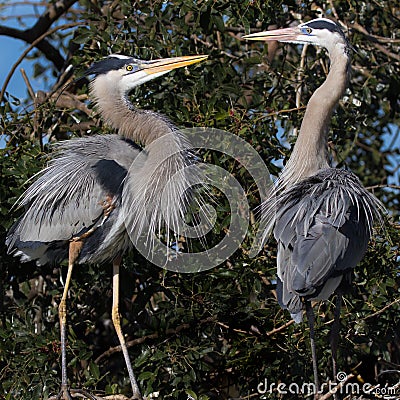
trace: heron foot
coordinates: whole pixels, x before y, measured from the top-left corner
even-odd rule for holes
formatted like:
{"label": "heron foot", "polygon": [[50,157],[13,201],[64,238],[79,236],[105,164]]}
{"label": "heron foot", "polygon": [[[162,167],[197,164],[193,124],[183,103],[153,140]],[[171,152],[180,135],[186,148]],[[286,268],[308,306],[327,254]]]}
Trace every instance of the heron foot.
{"label": "heron foot", "polygon": [[135,394],[129,398],[124,395],[118,394],[113,395],[97,396],[92,394],[85,390],[81,389],[76,389],[62,388],[58,395],[50,397],[48,400],[74,400],[74,398],[86,399],[93,400],[143,400],[143,397],[139,394]]}
{"label": "heron foot", "polygon": [[62,388],[58,395],[52,397],[48,399],[51,400],[72,400],[77,397],[82,398],[86,398],[90,400],[99,400],[100,398],[82,389],[69,389],[67,386],[66,388]]}
{"label": "heron foot", "polygon": [[143,398],[140,393],[137,393],[133,395],[130,399],[131,400],[143,400]]}

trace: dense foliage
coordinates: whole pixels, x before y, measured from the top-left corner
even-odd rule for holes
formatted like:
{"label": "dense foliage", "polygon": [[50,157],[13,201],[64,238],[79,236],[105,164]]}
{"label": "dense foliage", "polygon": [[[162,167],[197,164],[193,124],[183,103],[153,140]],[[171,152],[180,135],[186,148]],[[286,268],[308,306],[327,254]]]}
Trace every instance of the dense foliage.
{"label": "dense foliage", "polygon": [[[18,259],[6,254],[4,242],[7,231],[22,211],[11,207],[27,185],[26,181],[45,165],[52,142],[78,136],[110,131],[99,120],[87,99],[87,80],[77,80],[92,62],[111,53],[129,54],[142,59],[207,53],[209,60],[187,70],[177,70],[132,92],[132,100],[139,108],[157,110],[182,127],[203,126],[219,128],[240,136],[259,152],[271,172],[277,175],[295,140],[292,129],[299,127],[309,95],[324,81],[328,67],[326,52],[309,47],[304,55],[300,46],[250,43],[240,39],[242,34],[310,19],[322,13],[348,28],[347,34],[355,49],[350,87],[333,117],[330,133],[331,154],[336,164],[350,168],[384,203],[389,212],[383,226],[377,230],[366,257],[355,271],[354,284],[343,309],[338,369],[356,375],[353,381],[392,386],[398,382],[400,369],[399,270],[400,56],[400,8],[397,1],[250,1],[229,2],[218,0],[140,1],[67,0],[50,3],[24,40],[30,43],[42,34],[50,33],[29,53],[37,75],[46,77],[48,86],[32,98],[16,99],[7,87],[1,105],[1,128],[7,144],[1,149],[0,298],[0,396],[9,399],[45,399],[58,391],[60,380],[58,308],[66,266],[37,267],[34,263],[21,264]],[[163,399],[261,399],[260,384],[313,382],[307,324],[291,324],[289,314],[279,308],[275,296],[276,247],[272,239],[255,259],[247,256],[252,238],[250,234],[237,252],[219,267],[197,274],[179,274],[159,269],[134,252],[126,256],[122,274],[121,313],[133,366],[144,394]],[[76,267],[68,301],[68,339],[69,377],[73,386],[129,395],[130,388],[123,360],[111,322],[111,265]],[[328,302],[317,307],[317,342],[322,382],[331,379],[329,332],[332,321],[332,303]],[[243,168],[234,160],[208,151],[199,154],[207,161],[227,169],[242,183],[252,209],[259,204],[259,193]],[[216,191],[218,218],[213,234],[218,241],[225,233],[224,222],[229,213],[228,201]],[[0,33],[16,37],[16,33],[6,31],[7,20]],[[264,398],[282,398],[276,390]],[[287,394],[283,397],[297,399],[304,396]],[[59,89],[67,82],[71,83],[63,92]]]}

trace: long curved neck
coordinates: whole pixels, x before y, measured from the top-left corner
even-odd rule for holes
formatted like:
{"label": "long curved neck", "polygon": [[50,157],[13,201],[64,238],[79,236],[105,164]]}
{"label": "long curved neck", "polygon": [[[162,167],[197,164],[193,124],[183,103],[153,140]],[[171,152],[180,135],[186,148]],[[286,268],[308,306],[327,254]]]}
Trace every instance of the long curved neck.
{"label": "long curved neck", "polygon": [[120,135],[139,143],[144,147],[144,151],[137,156],[124,181],[124,223],[127,228],[131,238],[140,238],[141,234],[145,233],[148,239],[147,254],[151,254],[155,244],[154,235],[160,232],[161,228],[165,225],[168,239],[170,230],[178,236],[185,212],[191,200],[190,188],[199,183],[200,170],[194,165],[189,143],[181,131],[177,129],[165,118],[153,112],[137,110],[133,107],[124,93],[119,92],[105,76],[98,76],[91,84],[91,93],[104,121],[118,131]]}
{"label": "long curved neck", "polygon": [[116,91],[114,87],[110,87],[105,77],[99,76],[91,83],[90,90],[91,95],[94,99],[98,109],[105,122],[112,127],[118,130],[119,134],[124,137],[146,146],[158,139],[166,134],[173,134],[175,130],[174,126],[165,118],[151,111],[144,111],[135,109],[129,100],[126,94]]}
{"label": "long curved neck", "polygon": [[350,60],[344,44],[336,44],[333,48],[329,50],[330,61],[331,65],[327,78],[323,84],[317,89],[309,100],[296,143],[290,158],[280,178],[281,184],[284,187],[289,186],[305,178],[313,175],[321,169],[329,167],[329,163],[327,149],[327,133],[332,114],[334,109],[345,90],[347,85],[349,62]]}

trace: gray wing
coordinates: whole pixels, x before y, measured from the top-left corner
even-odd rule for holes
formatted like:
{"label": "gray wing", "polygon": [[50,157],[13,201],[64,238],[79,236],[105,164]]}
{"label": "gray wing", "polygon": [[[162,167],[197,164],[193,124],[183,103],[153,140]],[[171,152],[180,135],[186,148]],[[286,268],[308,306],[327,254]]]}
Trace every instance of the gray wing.
{"label": "gray wing", "polygon": [[19,201],[19,206],[25,207],[25,213],[11,230],[6,242],[10,248],[17,242],[50,242],[67,240],[86,231],[102,216],[105,202],[114,202],[122,194],[122,184],[130,165],[140,150],[133,142],[125,140],[117,135],[94,136],[69,140],[56,145],[56,154],[48,165],[38,176],[35,182],[28,188]]}
{"label": "gray wing", "polygon": [[378,213],[378,201],[364,189],[356,177],[347,171],[329,169],[286,190],[280,197],[274,231],[274,235],[278,242],[278,278],[280,279],[279,298],[281,305],[296,314],[301,308],[300,296],[311,298],[327,298],[339,285],[342,275],[356,266],[365,254],[369,239],[373,219]]}

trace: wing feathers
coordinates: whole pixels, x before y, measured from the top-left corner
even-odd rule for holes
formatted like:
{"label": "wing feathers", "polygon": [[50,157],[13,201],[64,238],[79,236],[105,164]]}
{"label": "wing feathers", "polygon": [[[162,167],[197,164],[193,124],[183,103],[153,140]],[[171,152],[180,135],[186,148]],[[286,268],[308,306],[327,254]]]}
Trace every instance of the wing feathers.
{"label": "wing feathers", "polygon": [[79,235],[91,227],[103,214],[105,201],[118,198],[122,191],[122,186],[127,170],[139,151],[117,135],[99,135],[90,137],[67,140],[56,145],[56,152],[54,157],[40,174],[36,181],[28,188],[19,201],[19,206],[24,207],[26,211],[10,232],[7,241],[8,246],[12,247],[16,242],[47,242],[68,240],[75,236]]}
{"label": "wing feathers", "polygon": [[381,206],[378,200],[364,189],[357,177],[348,171],[329,168],[287,189],[278,196],[274,235],[278,243],[278,277],[281,281],[277,289],[281,305],[296,316],[301,310],[300,296],[310,299],[328,298],[339,285],[343,275],[355,267],[365,254],[370,236],[374,219],[380,221]]}

